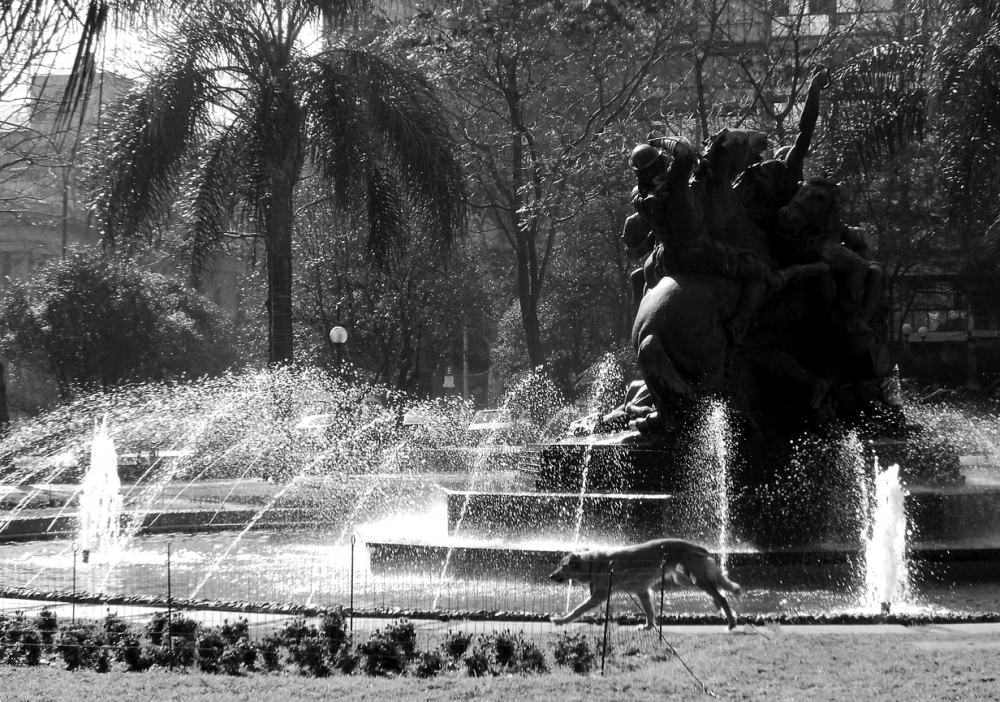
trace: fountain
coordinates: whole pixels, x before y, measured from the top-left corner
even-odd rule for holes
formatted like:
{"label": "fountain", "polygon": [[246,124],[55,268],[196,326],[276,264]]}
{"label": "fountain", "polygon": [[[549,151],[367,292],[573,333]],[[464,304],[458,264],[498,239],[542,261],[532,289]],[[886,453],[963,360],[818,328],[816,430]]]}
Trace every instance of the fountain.
{"label": "fountain", "polygon": [[866,589],[865,604],[871,607],[877,606],[888,615],[893,603],[906,602],[909,594],[909,578],[906,548],[907,523],[905,511],[905,492],[899,482],[899,465],[894,465],[883,471],[878,471],[876,462],[877,473],[874,510],[871,519],[871,532],[865,543],[865,579]]}
{"label": "fountain", "polygon": [[[75,565],[70,539],[101,553],[78,570],[76,588],[111,602],[162,598],[167,541],[173,542],[173,597],[192,606],[234,608],[292,606],[303,612],[348,601],[356,593],[355,607],[372,612],[408,611],[411,615],[504,610],[507,616],[542,618],[565,607],[567,592],[544,581],[563,551],[591,544],[617,544],[665,534],[693,537],[725,556],[730,573],[748,589],[736,606],[744,617],[793,617],[835,612],[878,617],[883,603],[891,603],[893,617],[943,611],[951,586],[995,571],[999,540],[992,520],[1000,510],[1000,483],[986,466],[967,465],[968,484],[897,486],[901,470],[876,471],[873,443],[848,436],[824,457],[825,479],[843,499],[834,506],[828,492],[805,499],[815,486],[804,473],[816,465],[808,441],[789,449],[792,480],[750,493],[737,481],[742,472],[722,405],[708,403],[697,417],[714,420],[713,427],[695,427],[678,462],[700,462],[698,469],[672,478],[677,489],[666,492],[634,489],[645,483],[622,447],[593,434],[537,445],[426,449],[438,440],[415,435],[393,418],[394,409],[345,413],[328,438],[299,437],[294,427],[323,392],[348,393],[358,403],[371,389],[338,385],[316,374],[278,371],[173,387],[151,386],[114,397],[94,396],[12,432],[0,444],[3,455],[42,454],[6,473],[2,487],[19,489],[25,495],[0,516],[0,585],[7,597],[67,597],[68,575]],[[114,446],[118,448],[122,503],[116,555],[102,538],[87,541],[75,530],[84,504],[96,494],[84,485],[104,486],[104,506],[115,506],[106,490],[113,482]],[[745,529],[746,514],[821,503],[827,508],[804,517],[815,526],[804,536],[790,539],[782,529]],[[551,490],[555,473],[543,462],[560,448],[590,456],[575,479],[571,470],[561,476],[572,490]],[[289,387],[309,390],[282,425],[271,412],[276,391]],[[468,412],[456,404],[439,415],[443,443],[449,444]],[[994,440],[987,422],[978,421],[979,432],[964,449],[989,454]],[[700,599],[670,596],[675,608],[709,618]],[[910,579],[883,568],[880,580],[867,565],[908,563]],[[960,413],[951,409],[938,424],[954,438]],[[92,420],[69,423],[66,417],[104,417],[95,433]],[[41,507],[32,502],[49,489],[57,496]],[[907,532],[906,559],[899,555],[899,536]],[[767,536],[770,542],[751,542],[749,533]],[[897,526],[903,513],[911,520],[908,529]],[[921,439],[929,451],[936,443],[927,435]],[[909,591],[891,585],[909,580]]]}
{"label": "fountain", "polygon": [[117,469],[117,458],[114,443],[109,434],[105,415],[99,427],[95,427],[95,433],[91,451],[90,466],[81,484],[78,517],[80,522],[79,539],[82,549],[83,562],[88,562],[92,551],[97,549],[113,551],[119,547],[120,521],[122,509],[121,484]]}

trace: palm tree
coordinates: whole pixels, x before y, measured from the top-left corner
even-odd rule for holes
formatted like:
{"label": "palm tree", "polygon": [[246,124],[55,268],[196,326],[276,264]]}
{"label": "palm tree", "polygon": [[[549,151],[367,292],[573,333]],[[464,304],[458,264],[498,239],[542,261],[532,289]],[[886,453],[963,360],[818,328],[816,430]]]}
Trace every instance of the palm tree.
{"label": "palm tree", "polygon": [[[402,212],[415,210],[446,244],[461,230],[464,214],[464,192],[460,167],[438,102],[423,75],[357,41],[330,39],[338,21],[359,5],[351,0],[265,0],[261,2],[194,2],[163,46],[162,61],[145,82],[120,105],[101,154],[97,203],[108,242],[114,243],[154,234],[177,197],[183,200],[181,233],[197,273],[226,235],[234,215],[241,216],[263,246],[268,285],[269,362],[286,363],[293,360],[292,291],[292,241],[297,185],[307,170],[322,179],[333,202],[368,226],[367,252],[377,262],[407,225]],[[324,19],[325,49],[312,54],[302,50],[302,36]]]}
{"label": "palm tree", "polygon": [[[938,191],[947,216],[945,233],[961,255],[962,267],[958,282],[977,321],[996,321],[995,304],[1000,288],[995,271],[1000,264],[1000,140],[1000,89],[996,86],[1000,68],[1000,0],[944,0],[941,18],[931,18],[927,12],[920,15],[920,25],[909,39],[861,51],[834,76],[833,115],[828,134],[843,156],[841,172],[868,171],[915,140],[927,143],[936,157],[929,165],[934,169]],[[934,20],[941,28],[932,32],[929,27]]]}
{"label": "palm tree", "polygon": [[836,74],[834,139],[848,147],[843,165],[849,170],[864,169],[912,141],[931,137],[940,147],[941,179],[954,221],[961,230],[976,222],[991,221],[999,214],[995,197],[984,197],[985,192],[1000,192],[1000,145],[994,136],[1000,131],[1000,93],[995,80],[1000,71],[1000,0],[947,0],[943,5],[942,29],[932,34],[928,28],[930,20],[926,14],[920,17],[921,25],[909,39],[874,47],[855,56]]}

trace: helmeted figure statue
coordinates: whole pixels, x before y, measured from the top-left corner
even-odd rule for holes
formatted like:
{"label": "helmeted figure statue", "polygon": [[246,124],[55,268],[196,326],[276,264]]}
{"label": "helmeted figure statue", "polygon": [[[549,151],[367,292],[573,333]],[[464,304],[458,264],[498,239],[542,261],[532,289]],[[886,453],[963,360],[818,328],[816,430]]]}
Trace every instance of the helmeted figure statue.
{"label": "helmeted figure statue", "polygon": [[831,82],[825,67],[814,70],[795,143],[765,160],[766,137],[758,131],[724,129],[709,139],[702,154],[680,137],[655,137],[633,148],[628,160],[637,180],[631,195],[635,213],[627,218],[622,234],[630,253],[646,259],[631,277],[638,304],[632,337],[643,382],[630,392],[628,402],[605,418],[604,428],[621,427],[624,420],[643,435],[656,436],[679,424],[697,398],[725,393],[737,403],[753,395],[757,399],[745,402],[750,424],[779,421],[760,412],[760,397],[774,398],[771,414],[784,413],[789,421],[836,422],[839,408],[866,408],[882,399],[875,390],[886,373],[884,341],[867,325],[880,301],[881,268],[871,262],[862,235],[839,222],[838,189],[819,179],[804,180],[804,163],[818,119],[820,93]]}

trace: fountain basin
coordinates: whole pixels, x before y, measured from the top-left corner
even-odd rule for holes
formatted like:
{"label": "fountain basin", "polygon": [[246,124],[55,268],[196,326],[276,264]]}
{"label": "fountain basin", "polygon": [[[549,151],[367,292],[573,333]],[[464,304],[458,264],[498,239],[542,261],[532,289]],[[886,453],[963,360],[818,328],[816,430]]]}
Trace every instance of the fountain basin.
{"label": "fountain basin", "polygon": [[[581,542],[629,543],[668,536],[702,541],[710,537],[703,520],[696,517],[705,508],[691,493],[659,494],[587,494],[445,490],[448,507],[448,534],[503,540],[554,539],[568,543]],[[904,507],[911,527],[910,543],[913,550],[1000,549],[1000,485],[969,483],[956,486],[921,486],[908,488]],[[800,547],[832,542],[847,550],[858,549],[856,513],[833,510],[825,503],[799,503],[796,511],[775,514],[771,497],[753,492],[732,497],[733,542],[760,549],[779,550],[785,545]]]}
{"label": "fountain basin", "polygon": [[[153,513],[124,512],[120,518],[120,526],[122,530],[139,520],[134,534],[141,535],[161,533],[195,533],[239,530],[247,526],[258,513],[254,509],[194,510],[175,510]],[[77,515],[44,516],[33,515],[11,518],[0,531],[0,543],[73,538],[77,536],[79,525]],[[266,529],[299,528],[321,526],[324,521],[314,513],[306,509],[281,508],[269,510],[250,527],[255,530]]]}
{"label": "fountain basin", "polygon": [[[435,544],[403,540],[366,542],[372,572],[378,574],[405,573],[430,576],[439,575],[447,563],[447,571],[456,577],[487,579],[516,578],[545,583],[561,558],[575,547],[571,544],[521,545],[504,545],[466,540]],[[861,585],[860,567],[864,560],[864,551],[831,546],[808,549],[788,549],[764,551],[738,551],[715,555],[724,557],[730,577],[743,585],[757,588],[814,588],[852,591]],[[1000,580],[1000,548],[954,548],[950,549],[914,548],[907,551],[914,586],[994,583]]]}
{"label": "fountain basin", "polygon": [[537,540],[589,541],[604,538],[609,534],[616,534],[624,540],[646,540],[651,532],[666,533],[678,512],[676,496],[663,494],[594,494],[515,492],[486,492],[445,489],[448,511],[448,533],[487,539],[520,541],[529,538]]}

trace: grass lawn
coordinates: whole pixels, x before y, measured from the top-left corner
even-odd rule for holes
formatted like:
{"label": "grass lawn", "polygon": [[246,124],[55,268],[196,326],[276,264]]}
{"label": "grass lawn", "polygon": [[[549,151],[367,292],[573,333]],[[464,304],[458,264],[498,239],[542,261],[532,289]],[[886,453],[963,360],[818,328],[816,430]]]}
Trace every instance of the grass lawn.
{"label": "grass lawn", "polygon": [[[408,676],[391,679],[336,675],[322,680],[285,674],[236,677],[155,670],[143,673],[63,671],[59,663],[38,668],[0,666],[0,702],[96,701],[141,702],[176,700],[185,702],[363,700],[418,702],[422,700],[516,700],[523,702],[584,699],[607,700],[655,700],[705,697],[695,675],[717,698],[737,700],[823,700],[857,702],[863,700],[1000,700],[1000,627],[950,625],[908,628],[784,627],[745,633],[696,633],[667,629],[663,632],[683,660],[675,659],[653,633],[620,638],[608,658],[606,674],[601,677],[598,658],[596,672],[581,676],[561,667],[543,675],[470,678],[457,669],[426,680]],[[599,637],[599,626],[580,630]],[[551,646],[539,640],[548,653],[551,664]]]}

